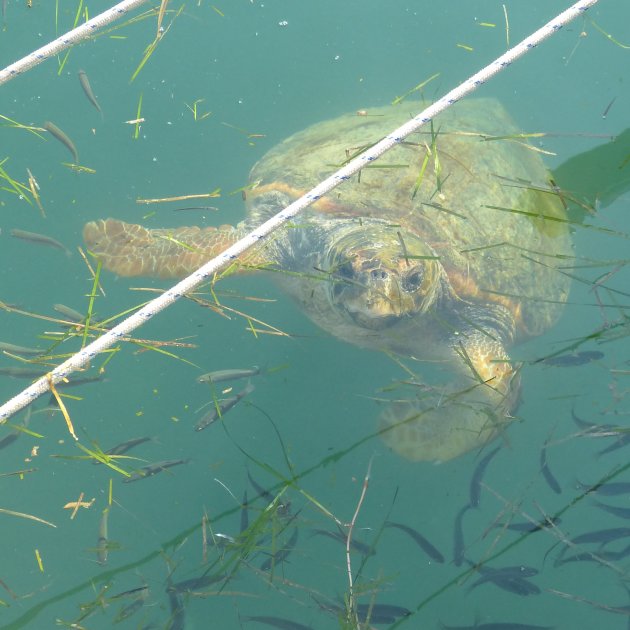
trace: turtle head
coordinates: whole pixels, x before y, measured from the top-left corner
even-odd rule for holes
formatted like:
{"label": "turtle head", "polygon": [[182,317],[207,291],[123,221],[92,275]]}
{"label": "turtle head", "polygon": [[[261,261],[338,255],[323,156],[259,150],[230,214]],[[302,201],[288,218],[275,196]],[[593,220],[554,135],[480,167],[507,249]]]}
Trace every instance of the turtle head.
{"label": "turtle head", "polygon": [[327,262],[333,280],[329,289],[329,298],[333,306],[339,310],[361,327],[376,330],[386,328],[405,318],[426,312],[438,301],[442,293],[444,273],[442,266],[431,248],[417,236],[406,232],[399,226],[389,226],[382,223],[367,225],[364,221],[363,225],[355,224],[343,232],[328,251]]}

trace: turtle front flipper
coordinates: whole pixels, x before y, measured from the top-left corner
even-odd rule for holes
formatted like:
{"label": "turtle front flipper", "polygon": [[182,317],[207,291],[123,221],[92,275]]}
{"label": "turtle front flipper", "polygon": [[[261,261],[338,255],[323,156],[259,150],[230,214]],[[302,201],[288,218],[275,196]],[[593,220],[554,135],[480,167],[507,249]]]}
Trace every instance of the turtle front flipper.
{"label": "turtle front flipper", "polygon": [[[130,224],[111,219],[87,223],[84,228],[83,235],[86,245],[107,270],[122,276],[147,276],[165,278],[180,278],[189,274],[233,244],[244,234],[244,230],[230,226],[200,228],[195,226],[169,229],[148,229],[140,225]],[[258,248],[254,251],[248,252],[239,257],[240,269],[262,266],[268,263],[262,248]]]}
{"label": "turtle front flipper", "polygon": [[446,461],[473,449],[482,447],[497,436],[510,421],[517,405],[520,386],[519,374],[510,361],[502,343],[482,330],[476,330],[466,336],[456,336],[451,345],[456,371],[453,381],[443,388],[423,387],[423,394],[417,398],[406,401],[397,401],[388,406],[380,415],[381,437],[394,451],[410,460]]}

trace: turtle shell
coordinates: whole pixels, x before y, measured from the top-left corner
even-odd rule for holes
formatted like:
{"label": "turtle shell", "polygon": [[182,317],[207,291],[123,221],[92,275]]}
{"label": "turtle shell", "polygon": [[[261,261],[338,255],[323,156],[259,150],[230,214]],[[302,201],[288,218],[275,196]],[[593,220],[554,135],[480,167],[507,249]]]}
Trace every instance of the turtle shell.
{"label": "turtle shell", "polygon": [[[459,102],[425,126],[314,205],[311,215],[330,228],[332,217],[376,217],[401,227],[403,232],[417,235],[437,254],[457,295],[466,301],[503,304],[512,313],[517,336],[538,335],[556,321],[568,294],[570,280],[555,267],[572,252],[567,217],[561,196],[550,182],[550,176],[537,150],[526,141],[500,103],[492,98]],[[255,211],[255,197],[269,191],[280,191],[296,199],[348,160],[381,139],[424,107],[421,103],[405,103],[401,105],[364,110],[310,126],[277,145],[254,166],[251,173],[252,188],[247,198],[251,213]]]}

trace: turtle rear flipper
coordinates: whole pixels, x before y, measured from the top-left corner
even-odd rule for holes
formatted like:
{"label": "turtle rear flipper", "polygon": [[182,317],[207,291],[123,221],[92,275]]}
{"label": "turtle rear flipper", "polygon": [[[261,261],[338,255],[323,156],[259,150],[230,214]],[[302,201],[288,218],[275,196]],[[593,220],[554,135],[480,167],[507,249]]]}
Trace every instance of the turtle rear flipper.
{"label": "turtle rear flipper", "polygon": [[425,387],[422,397],[393,403],[384,410],[379,418],[381,437],[394,451],[410,460],[446,461],[473,449],[482,447],[501,433],[513,418],[512,414],[518,403],[520,388],[520,378],[500,342],[477,329],[451,346],[454,353],[455,370],[453,381],[446,387],[439,389]]}

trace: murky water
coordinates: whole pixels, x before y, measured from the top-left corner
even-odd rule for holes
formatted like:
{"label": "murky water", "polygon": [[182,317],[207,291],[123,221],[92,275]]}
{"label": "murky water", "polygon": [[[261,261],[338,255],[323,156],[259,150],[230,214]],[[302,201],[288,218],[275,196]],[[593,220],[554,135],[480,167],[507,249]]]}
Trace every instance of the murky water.
{"label": "murky water", "polygon": [[[350,592],[345,543],[317,533],[353,519],[371,461],[369,484],[352,535],[370,548],[349,553],[354,595],[361,605],[375,604],[373,627],[479,627],[497,621],[561,628],[627,628],[625,536],[604,545],[585,543],[572,550],[565,542],[590,531],[628,526],[622,518],[600,509],[579,484],[594,484],[617,472],[614,482],[628,482],[627,447],[601,454],[626,434],[599,437],[575,424],[574,415],[589,423],[628,427],[628,191],[630,143],[608,168],[607,186],[619,185],[618,195],[602,188],[595,212],[574,224],[575,259],[566,260],[566,272],[574,278],[570,300],[558,325],[511,352],[524,365],[518,418],[495,444],[502,447],[486,469],[480,504],[462,517],[466,559],[495,568],[523,565],[539,572],[528,580],[541,591],[524,597],[489,583],[470,588],[479,576],[453,562],[455,516],[469,500],[469,480],[486,450],[440,465],[407,462],[389,451],[376,435],[381,390],[407,377],[405,370],[384,355],[353,347],[322,334],[267,278],[248,276],[218,283],[218,301],[249,316],[223,316],[190,301],[176,305],[137,332],[137,338],[195,345],[190,347],[122,344],[117,352],[99,357],[87,377],[104,365],[103,381],[65,390],[67,408],[83,447],[106,450],[133,437],[152,437],[114,463],[128,472],[158,461],[183,459],[187,462],[130,485],[113,468],[93,465],[69,434],[62,415],[42,412],[48,397],[35,402],[27,432],[0,451],[0,508],[41,518],[55,526],[1,512],[0,628],[26,627],[143,628],[265,627],[249,617],[270,617],[318,629],[343,627],[337,616]],[[2,262],[0,299],[21,312],[0,311],[1,341],[48,349],[65,329],[52,305],[60,302],[86,314],[94,281],[76,250],[85,222],[108,216],[153,227],[237,223],[245,214],[240,192],[254,163],[283,138],[319,120],[388,103],[437,72],[424,97],[438,97],[504,51],[566,7],[565,2],[270,2],[177,3],[170,1],[164,19],[165,35],[135,79],[130,81],[156,31],[156,11],[148,5],[102,35],[0,87],[0,115],[36,128],[51,120],[76,143],[80,164],[96,172],[73,172],[70,151],[56,139],[7,124],[0,129]],[[525,132],[545,134],[533,139],[550,167],[567,176],[566,161],[607,143],[628,127],[630,39],[622,26],[630,21],[629,7],[605,1],[480,89],[480,95],[499,98]],[[94,4],[8,1],[0,41],[2,66],[33,50],[102,8]],[[251,394],[219,422],[199,434],[192,429],[214,393],[194,380],[204,371],[257,365],[264,369]],[[104,271],[93,309],[98,318],[112,317],[148,300],[165,281],[117,278]],[[11,228],[43,233],[61,241],[73,254],[10,237]],[[384,526],[387,521],[403,524],[423,534],[446,559],[437,563],[404,531]],[[505,526],[559,515],[558,529],[522,534]],[[220,198],[146,205],[136,200],[206,193],[221,188]],[[86,100],[76,73],[86,72],[104,115]],[[66,335],[52,353],[63,356],[81,347],[81,336]],[[3,376],[0,395],[7,400],[27,382]],[[407,608],[409,615],[377,624],[386,604]],[[630,509],[628,492],[595,497],[604,503]],[[541,450],[546,443],[546,461],[562,492],[553,492],[541,468]],[[208,578],[175,597],[168,586],[202,576]],[[37,181],[45,218],[33,201],[26,168]],[[559,366],[534,361],[556,352],[570,357]],[[103,510],[108,509],[108,544],[98,543]],[[604,355],[578,366],[573,353],[594,351]],[[241,535],[243,492],[249,503],[249,527]],[[598,558],[562,562],[590,550]],[[275,336],[252,317],[289,334]],[[289,555],[261,570],[285,546]],[[0,366],[24,366],[7,354]],[[173,210],[199,204],[217,210]],[[247,475],[269,492],[260,497]],[[80,498],[90,507],[63,509]],[[587,173],[570,181],[593,184]],[[246,381],[221,384],[239,391]],[[19,196],[10,179],[27,186]],[[16,429],[4,427],[0,440]],[[24,412],[10,422],[22,425]]]}

